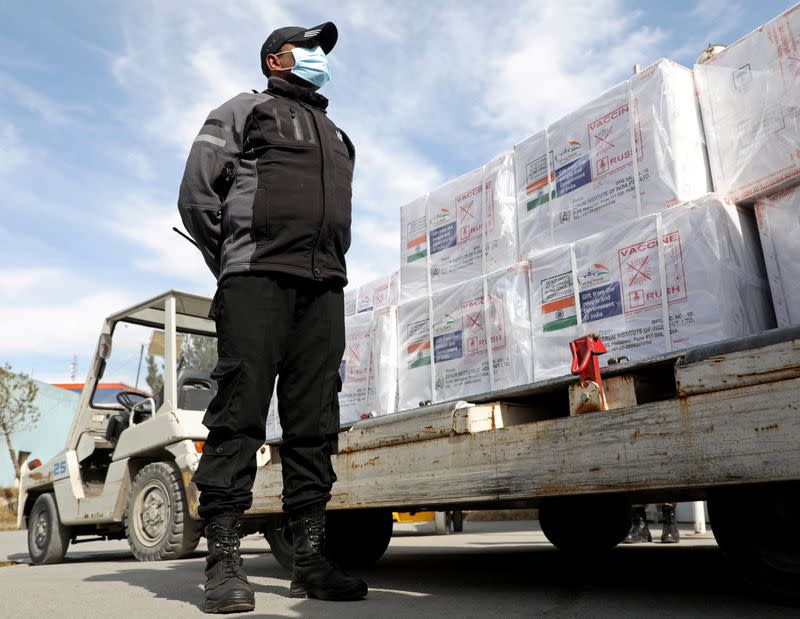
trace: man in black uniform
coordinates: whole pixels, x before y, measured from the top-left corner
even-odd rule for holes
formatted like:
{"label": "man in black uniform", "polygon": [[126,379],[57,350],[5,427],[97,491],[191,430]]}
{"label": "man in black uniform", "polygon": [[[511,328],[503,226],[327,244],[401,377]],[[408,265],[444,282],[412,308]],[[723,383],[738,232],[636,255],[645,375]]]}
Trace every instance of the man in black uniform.
{"label": "man in black uniform", "polygon": [[338,390],[342,389],[338,371],[344,348],[343,288],[346,283],[345,253],[350,246],[351,190],[355,151],[350,139],[326,116],[327,99],[316,92],[330,77],[327,58],[339,35],[334,23],[328,22],[314,28],[286,27],[274,31],[261,48],[260,61],[269,86],[263,93],[242,93],[211,112],[192,146],[180,190],[178,211],[218,282],[212,313],[217,325],[219,362],[212,374],[220,386],[203,419],[209,432],[194,480],[201,492],[199,514],[205,519],[209,550],[206,571],[206,612],[229,612],[254,610],[254,596],[241,565],[239,546],[244,511],[251,506],[257,451],[265,439],[265,419],[276,376],[283,441],[280,448],[284,486],[283,505],[289,516],[295,554],[290,595],[342,600],[360,599],[367,594],[367,584],[338,570],[324,557],[325,509],[335,477],[331,464],[331,437],[339,430]]}

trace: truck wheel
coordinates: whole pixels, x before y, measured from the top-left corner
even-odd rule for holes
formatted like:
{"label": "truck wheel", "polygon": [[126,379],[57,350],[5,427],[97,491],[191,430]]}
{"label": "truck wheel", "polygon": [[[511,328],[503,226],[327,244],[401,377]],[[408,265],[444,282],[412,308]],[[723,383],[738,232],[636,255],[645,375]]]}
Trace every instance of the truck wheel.
{"label": "truck wheel", "polygon": [[463,511],[459,510],[455,510],[451,512],[452,526],[453,532],[460,533],[458,532],[463,532]]}
{"label": "truck wheel", "polygon": [[125,530],[132,553],[139,561],[148,561],[174,559],[190,554],[198,544],[202,530],[202,522],[191,519],[185,497],[181,474],[173,463],[157,462],[144,466],[136,476],[129,494],[124,517]]}
{"label": "truck wheel", "polygon": [[263,529],[263,533],[273,555],[280,565],[290,572],[293,567],[293,539],[286,514],[270,514]]}
{"label": "truck wheel", "polygon": [[721,488],[709,492],[708,507],[712,530],[720,549],[733,566],[733,570],[754,588],[755,592],[773,601],[778,600],[791,605],[800,604],[800,517],[800,482],[787,482],[754,486]]}
{"label": "truck wheel", "polygon": [[434,521],[435,531],[437,535],[446,535],[450,534],[451,522],[447,511],[436,511],[434,514]]}
{"label": "truck wheel", "polygon": [[39,496],[35,501],[28,520],[27,532],[28,550],[34,564],[50,564],[59,563],[63,560],[70,541],[69,528],[61,523],[54,495],[50,493],[46,493]]}
{"label": "truck wheel", "polygon": [[[551,498],[542,501],[539,507],[539,521],[542,531],[550,542],[561,550],[576,553],[595,553],[605,551],[617,545],[627,536],[632,524],[631,506],[625,497],[578,497]],[[586,520],[591,520],[593,526],[585,527]]]}
{"label": "truck wheel", "polygon": [[[335,562],[344,567],[361,567],[371,565],[382,557],[391,539],[393,524],[392,511],[380,509],[362,509],[360,510],[336,510],[327,512],[326,534],[327,554]],[[273,514],[269,519],[263,532],[274,556],[280,565],[291,572],[293,565],[293,543],[291,531],[288,525],[288,517],[284,514]]]}

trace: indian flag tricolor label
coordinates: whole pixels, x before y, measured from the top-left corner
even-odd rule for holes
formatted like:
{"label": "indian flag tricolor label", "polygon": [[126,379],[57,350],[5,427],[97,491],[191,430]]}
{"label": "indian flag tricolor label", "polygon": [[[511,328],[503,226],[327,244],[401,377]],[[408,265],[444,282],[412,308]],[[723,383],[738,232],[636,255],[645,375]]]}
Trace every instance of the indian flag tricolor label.
{"label": "indian flag tricolor label", "polygon": [[431,345],[430,340],[421,341],[412,343],[407,346],[407,355],[409,360],[408,365],[409,369],[430,365],[431,363]]}
{"label": "indian flag tricolor label", "polygon": [[577,325],[577,315],[572,277],[572,273],[568,272],[560,275],[542,280],[541,284],[542,298],[541,312],[544,332],[550,332]]}
{"label": "indian flag tricolor label", "polygon": [[407,263],[426,258],[428,245],[427,241],[426,222],[426,218],[422,217],[407,224],[406,258]]}

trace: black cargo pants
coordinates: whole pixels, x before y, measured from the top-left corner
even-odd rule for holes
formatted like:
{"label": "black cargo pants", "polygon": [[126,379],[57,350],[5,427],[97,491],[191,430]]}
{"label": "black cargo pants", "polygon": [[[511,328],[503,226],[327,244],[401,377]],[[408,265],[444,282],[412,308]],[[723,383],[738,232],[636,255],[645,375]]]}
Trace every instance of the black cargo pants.
{"label": "black cargo pants", "polygon": [[271,273],[227,276],[219,285],[213,308],[217,328],[219,361],[212,375],[219,383],[218,393],[209,405],[203,421],[209,431],[198,468],[192,478],[200,490],[199,515],[205,518],[244,511],[252,505],[252,488],[256,472],[256,452],[264,443],[267,410],[277,374],[278,411],[284,437],[280,449],[283,479],[283,508],[291,512],[327,502],[336,477],[331,466],[331,439],[339,430],[338,391],[342,388],[338,372],[345,346],[343,293],[341,284],[324,283]]}

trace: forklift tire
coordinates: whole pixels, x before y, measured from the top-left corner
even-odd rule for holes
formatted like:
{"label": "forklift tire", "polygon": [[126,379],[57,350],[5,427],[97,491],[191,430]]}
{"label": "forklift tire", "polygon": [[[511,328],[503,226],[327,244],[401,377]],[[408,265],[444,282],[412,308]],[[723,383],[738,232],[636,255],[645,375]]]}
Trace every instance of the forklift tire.
{"label": "forklift tire", "polygon": [[[360,509],[358,510],[334,510],[327,512],[326,535],[327,555],[332,561],[346,568],[371,566],[383,556],[391,540],[393,525],[392,511],[380,509]],[[293,566],[293,551],[292,535],[288,525],[288,516],[284,514],[272,514],[269,518],[263,530],[264,535],[276,560],[286,570],[291,571]]]}
{"label": "forklift tire", "polygon": [[27,532],[28,550],[34,564],[51,564],[60,563],[64,557],[70,542],[70,529],[61,523],[54,495],[50,492],[41,495],[36,499],[28,519]]}
{"label": "forklift tire", "polygon": [[137,474],[130,490],[124,517],[125,532],[133,555],[140,561],[170,560],[188,555],[197,547],[202,531],[202,523],[190,518],[181,475],[176,465],[170,462],[156,462],[144,466]]}

